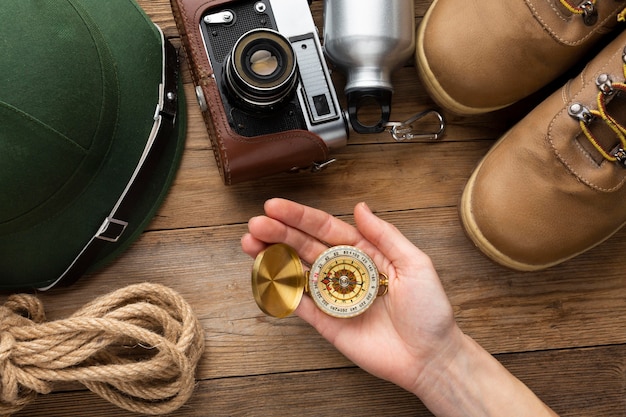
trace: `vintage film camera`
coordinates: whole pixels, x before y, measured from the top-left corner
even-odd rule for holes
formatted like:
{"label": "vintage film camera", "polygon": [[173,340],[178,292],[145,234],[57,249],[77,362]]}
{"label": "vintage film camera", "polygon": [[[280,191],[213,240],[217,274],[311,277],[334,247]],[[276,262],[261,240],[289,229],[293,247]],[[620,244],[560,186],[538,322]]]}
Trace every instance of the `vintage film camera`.
{"label": "vintage film camera", "polygon": [[307,169],[317,170],[328,163],[330,151],[346,145],[348,127],[333,86],[307,0],[206,1],[198,0],[171,0],[176,19],[190,63],[199,101],[212,142],[218,164],[225,183],[230,184],[280,172]]}

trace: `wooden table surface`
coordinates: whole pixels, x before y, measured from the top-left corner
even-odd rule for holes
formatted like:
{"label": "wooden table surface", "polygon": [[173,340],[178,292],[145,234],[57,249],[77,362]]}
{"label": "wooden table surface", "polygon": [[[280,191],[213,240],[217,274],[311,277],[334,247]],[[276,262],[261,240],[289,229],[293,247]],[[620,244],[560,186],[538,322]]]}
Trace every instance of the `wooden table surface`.
{"label": "wooden table surface", "polygon": [[[262,213],[263,202],[270,197],[284,197],[319,208],[351,222],[353,205],[365,200],[378,215],[396,225],[409,239],[431,256],[452,303],[460,326],[563,416],[626,416],[626,275],[620,258],[626,250],[626,231],[621,231],[602,245],[566,263],[543,272],[519,273],[497,266],[478,252],[464,235],[456,212],[459,198],[472,169],[499,136],[537,103],[543,93],[507,110],[487,115],[466,118],[447,114],[448,127],[442,142],[396,143],[387,132],[376,135],[351,135],[348,146],[334,154],[338,162],[319,174],[285,174],[233,186],[222,185],[193,91],[187,63],[182,60],[189,113],[188,136],[180,170],[168,197],[146,232],[113,264],[66,289],[56,289],[40,295],[50,320],[68,317],[88,300],[134,283],[148,281],[164,284],[179,292],[192,305],[205,330],[206,348],[197,373],[197,389],[188,403],[173,415],[180,416],[431,416],[416,397],[357,368],[299,318],[273,319],[264,315],[255,305],[250,286],[251,259],[241,251],[239,243],[249,218]],[[63,387],[39,398],[17,415],[26,416],[133,416],[78,386]],[[411,62],[394,74],[393,120],[403,120],[434,105],[423,89]],[[140,5],[176,44],[180,44],[168,0],[139,0]],[[415,0],[417,24],[431,1]],[[321,25],[321,0],[312,3],[316,24]],[[343,98],[343,76],[333,73],[339,95]]]}

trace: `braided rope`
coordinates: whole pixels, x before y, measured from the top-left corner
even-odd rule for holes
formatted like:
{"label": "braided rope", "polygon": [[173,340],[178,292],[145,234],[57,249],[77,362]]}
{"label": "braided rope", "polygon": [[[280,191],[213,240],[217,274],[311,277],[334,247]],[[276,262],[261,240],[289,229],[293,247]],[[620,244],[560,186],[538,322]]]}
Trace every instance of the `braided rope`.
{"label": "braided rope", "polygon": [[91,302],[67,319],[44,323],[45,317],[41,301],[32,295],[11,295],[0,309],[0,416],[18,412],[39,394],[51,393],[53,382],[78,381],[101,397],[122,408],[138,413],[156,415],[172,412],[184,404],[192,394],[195,384],[195,369],[204,349],[204,334],[199,322],[188,304],[173,290],[157,284],[138,284],[121,289]]}

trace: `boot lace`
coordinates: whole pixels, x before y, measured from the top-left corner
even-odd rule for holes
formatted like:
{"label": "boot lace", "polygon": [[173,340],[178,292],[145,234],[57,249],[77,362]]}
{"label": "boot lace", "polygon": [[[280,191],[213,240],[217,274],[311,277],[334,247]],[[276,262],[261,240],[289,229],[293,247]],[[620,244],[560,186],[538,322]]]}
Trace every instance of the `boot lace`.
{"label": "boot lace", "polygon": [[[560,0],[560,3],[568,10],[573,14],[582,16],[584,23],[589,26],[593,25],[597,22],[598,16],[596,4],[598,0],[584,0],[580,3],[576,5],[572,1],[568,0]],[[626,7],[618,15],[618,21],[626,21]]]}
{"label": "boot lace", "polygon": [[572,13],[577,15],[581,15],[585,24],[589,25],[593,25],[597,20],[597,11],[596,6],[597,0],[585,0],[581,3],[577,5],[572,4],[572,2],[568,0],[560,0],[561,4],[568,10]]}
{"label": "boot lace", "polygon": [[[606,160],[619,163],[626,169],[626,126],[618,121],[608,112],[607,107],[608,103],[620,93],[626,93],[626,82],[615,82],[610,74],[600,74],[595,81],[599,91],[596,99],[597,109],[591,109],[580,103],[574,103],[569,106],[568,113],[579,121],[581,129],[584,134],[593,146]],[[620,143],[614,150],[607,151],[602,147],[594,134],[589,127],[591,121],[599,119],[606,123],[616,135]],[[623,77],[626,81],[626,48],[624,48],[622,55],[622,67]]]}

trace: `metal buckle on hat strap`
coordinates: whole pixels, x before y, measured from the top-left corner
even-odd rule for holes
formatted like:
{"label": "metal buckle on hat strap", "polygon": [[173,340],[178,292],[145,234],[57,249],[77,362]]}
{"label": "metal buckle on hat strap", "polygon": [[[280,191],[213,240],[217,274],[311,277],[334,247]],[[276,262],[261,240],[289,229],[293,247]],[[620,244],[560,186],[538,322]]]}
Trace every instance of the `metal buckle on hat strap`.
{"label": "metal buckle on hat strap", "polygon": [[88,269],[106,245],[118,242],[126,230],[129,223],[122,219],[127,218],[134,208],[136,194],[141,191],[153,170],[156,162],[174,126],[178,105],[177,101],[178,83],[178,60],[177,51],[170,42],[165,40],[163,32],[157,27],[162,43],[162,80],[159,86],[159,100],[153,117],[154,121],[152,128],[141,156],[127,184],[110,213],[104,220],[99,228],[68,267],[55,282],[39,290],[45,291],[59,284],[66,285],[73,283]]}
{"label": "metal buckle on hat strap", "polygon": [[128,222],[123,221],[107,217],[96,234],[95,238],[103,240],[114,243],[117,242],[124,232],[127,226],[128,226]]}

